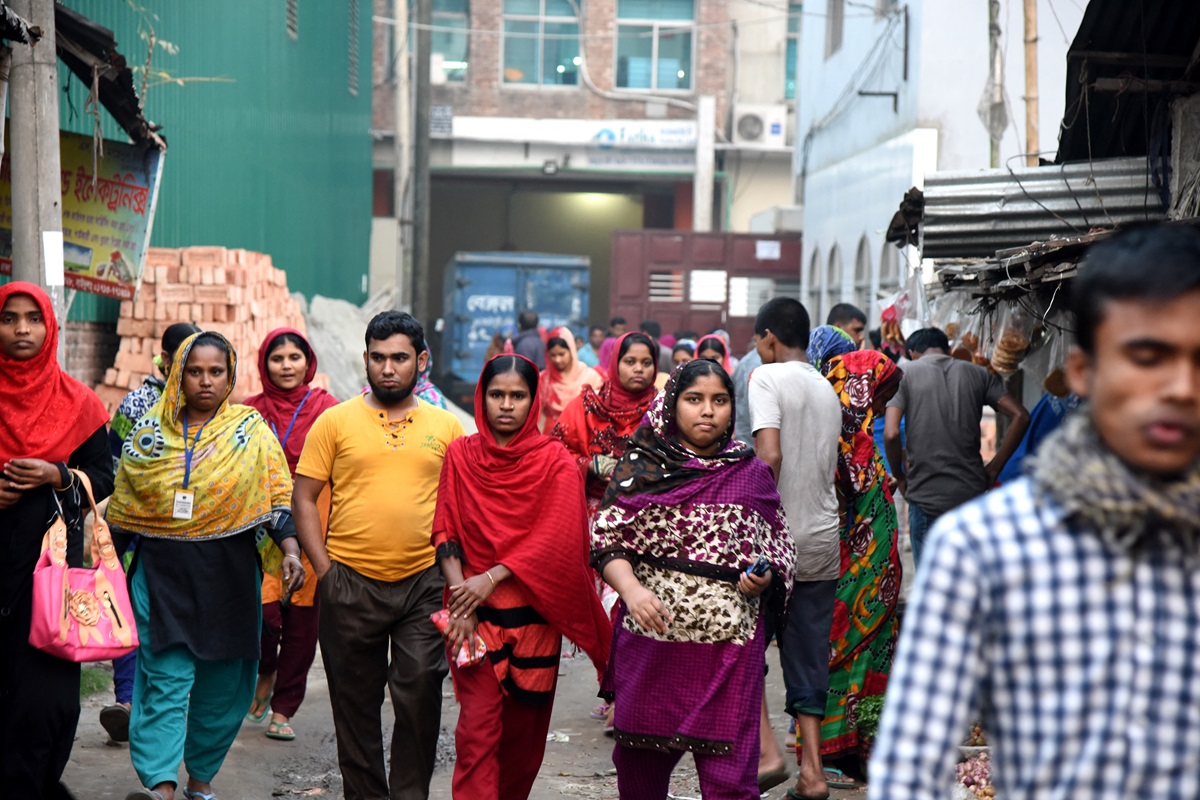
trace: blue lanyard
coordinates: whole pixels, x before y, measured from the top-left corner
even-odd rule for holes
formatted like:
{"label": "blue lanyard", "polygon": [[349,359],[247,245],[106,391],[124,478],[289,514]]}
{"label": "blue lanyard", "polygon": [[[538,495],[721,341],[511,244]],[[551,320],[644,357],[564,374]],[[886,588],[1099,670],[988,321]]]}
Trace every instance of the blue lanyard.
{"label": "blue lanyard", "polygon": [[[285,449],[297,419],[312,392],[311,387],[298,405],[293,415],[284,435],[281,440],[281,447]],[[279,435],[274,422],[269,422],[273,434],[279,439]]]}
{"label": "blue lanyard", "polygon": [[202,434],[204,427],[215,417],[215,413],[201,425],[197,432],[195,439],[189,443],[188,418],[186,410],[183,415],[183,431],[185,450],[185,473],[183,483],[183,488],[187,490],[190,479],[190,473],[192,461],[195,449]]}

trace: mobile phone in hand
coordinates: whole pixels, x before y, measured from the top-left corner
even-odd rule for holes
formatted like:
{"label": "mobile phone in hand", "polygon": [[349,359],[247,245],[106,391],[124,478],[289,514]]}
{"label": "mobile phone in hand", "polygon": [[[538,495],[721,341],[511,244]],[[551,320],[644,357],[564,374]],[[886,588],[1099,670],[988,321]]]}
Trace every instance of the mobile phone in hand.
{"label": "mobile phone in hand", "polygon": [[749,567],[748,567],[746,571],[748,575],[752,575],[760,577],[763,576],[770,566],[770,562],[764,557],[759,557],[755,563]]}

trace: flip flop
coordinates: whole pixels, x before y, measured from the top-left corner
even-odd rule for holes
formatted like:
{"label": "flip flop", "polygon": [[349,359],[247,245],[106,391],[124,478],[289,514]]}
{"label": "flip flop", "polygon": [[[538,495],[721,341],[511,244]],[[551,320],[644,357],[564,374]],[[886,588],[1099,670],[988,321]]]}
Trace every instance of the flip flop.
{"label": "flip flop", "polygon": [[262,723],[271,711],[270,704],[273,694],[269,694],[264,697],[255,696],[252,707],[262,704],[263,709],[261,714],[256,715],[249,711],[247,713],[245,719],[253,723],[258,724]]}
{"label": "flip flop", "polygon": [[865,784],[847,776],[839,769],[832,767],[824,767],[823,772],[828,786],[837,789],[857,789]]}
{"label": "flip flop", "polygon": [[129,742],[129,731],[130,711],[120,704],[108,705],[100,711],[99,720],[102,727],[107,733],[113,742]]}
{"label": "flip flop", "polygon": [[830,796],[828,792],[822,795],[802,795],[796,792],[793,788],[789,787],[786,792],[786,797],[792,800],[829,800]]}
{"label": "flip flop", "polygon": [[159,792],[144,788],[139,789],[130,793],[126,796],[125,800],[164,800],[163,796]]}
{"label": "flip flop", "polygon": [[786,768],[779,768],[759,775],[757,781],[760,794],[781,784],[790,778],[790,774]]}
{"label": "flip flop", "polygon": [[204,793],[197,791],[195,792],[191,791],[185,787],[183,790],[184,797],[188,800],[218,800],[216,793]]}
{"label": "flip flop", "polygon": [[281,723],[273,721],[269,723],[265,736],[269,738],[284,741],[290,741],[295,739],[296,735],[294,731],[289,734],[279,732],[285,728],[292,729],[290,722]]}

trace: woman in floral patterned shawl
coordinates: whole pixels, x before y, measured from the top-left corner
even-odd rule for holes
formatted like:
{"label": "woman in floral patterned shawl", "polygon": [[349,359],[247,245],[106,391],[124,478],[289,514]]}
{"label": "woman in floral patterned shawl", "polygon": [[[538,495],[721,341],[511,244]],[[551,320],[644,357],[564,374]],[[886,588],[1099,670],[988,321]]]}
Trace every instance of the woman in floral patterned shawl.
{"label": "woman in floral patterned shawl", "polygon": [[[614,760],[621,798],[666,798],[671,771],[686,750],[693,752],[704,798],[758,798],[757,771],[759,757],[758,714],[764,682],[765,615],[783,610],[794,571],[794,546],[770,469],[748,447],[733,440],[733,385],[726,371],[714,361],[697,360],[678,367],[631,440],[612,476],[593,530],[593,562],[621,597],[602,697],[616,697]],[[760,557],[768,563],[761,578],[747,573]]]}
{"label": "woman in floral patterned shawl", "polygon": [[874,420],[898,390],[903,373],[884,354],[870,350],[850,352],[827,360],[824,371],[843,404],[843,421],[838,468],[837,490],[846,510],[841,527],[841,577],[838,583],[831,637],[831,670],[826,712],[822,727],[822,762],[861,778],[863,771],[855,711],[861,700],[885,693],[897,629],[896,608],[901,578],[896,511],[886,473],[873,437]]}

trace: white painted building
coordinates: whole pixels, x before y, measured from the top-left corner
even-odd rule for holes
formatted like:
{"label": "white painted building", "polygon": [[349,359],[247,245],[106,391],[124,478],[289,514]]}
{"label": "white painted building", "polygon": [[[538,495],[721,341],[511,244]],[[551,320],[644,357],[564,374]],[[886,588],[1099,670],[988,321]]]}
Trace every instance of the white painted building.
{"label": "white painted building", "polygon": [[[884,242],[886,228],[909,187],[923,187],[925,174],[935,171],[989,168],[990,139],[977,110],[989,84],[988,0],[866,0],[808,0],[800,35],[794,168],[798,195],[802,198],[805,259],[800,280],[804,303],[821,322],[833,303],[854,302],[876,320],[880,297],[894,292],[907,275],[910,254]],[[1075,0],[1039,0],[1039,135],[1035,148],[1025,147],[1023,5],[1015,0],[1002,0],[999,13],[1004,87],[1010,120],[1000,144],[1000,166],[1020,167],[1028,149],[1052,160],[1063,115],[1066,52],[1083,15],[1082,3]]]}

